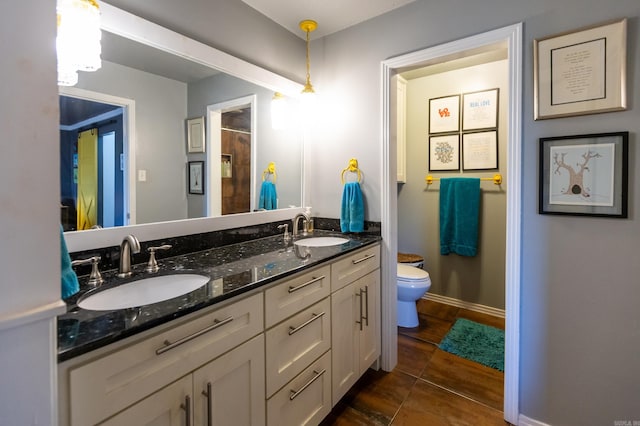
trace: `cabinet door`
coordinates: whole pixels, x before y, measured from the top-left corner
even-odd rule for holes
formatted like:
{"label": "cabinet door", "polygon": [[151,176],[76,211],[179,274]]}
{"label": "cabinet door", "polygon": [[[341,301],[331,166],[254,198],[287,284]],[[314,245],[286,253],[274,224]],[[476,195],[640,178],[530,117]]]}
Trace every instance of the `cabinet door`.
{"label": "cabinet door", "polygon": [[101,424],[103,426],[190,426],[191,422],[193,406],[191,394],[192,386],[191,374],[177,381],[142,400]]}
{"label": "cabinet door", "polygon": [[359,362],[359,377],[380,357],[381,336],[380,329],[380,306],[379,302],[380,284],[380,271],[376,270],[362,278],[356,282],[356,290],[359,291],[363,300],[363,327],[359,337],[359,351],[360,357]]}
{"label": "cabinet door", "polygon": [[259,426],[265,424],[265,378],[264,337],[262,334],[211,362],[193,373],[194,391],[194,425],[243,426]]}
{"label": "cabinet door", "polygon": [[332,402],[334,406],[355,383],[359,377],[359,325],[355,322],[359,317],[360,312],[359,299],[356,295],[356,282],[333,293],[331,297],[332,319]]}

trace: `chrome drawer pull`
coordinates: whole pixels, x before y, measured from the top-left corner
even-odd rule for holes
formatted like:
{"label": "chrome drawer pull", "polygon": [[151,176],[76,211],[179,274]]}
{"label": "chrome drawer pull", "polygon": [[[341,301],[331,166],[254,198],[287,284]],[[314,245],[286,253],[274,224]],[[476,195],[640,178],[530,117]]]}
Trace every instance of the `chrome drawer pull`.
{"label": "chrome drawer pull", "polygon": [[302,284],[294,287],[290,286],[288,290],[289,293],[292,293],[305,287],[319,281],[324,279],[325,277],[323,274],[322,276],[313,278],[309,281]]}
{"label": "chrome drawer pull", "polygon": [[308,320],[302,324],[296,327],[291,326],[289,327],[290,329],[288,333],[290,335],[292,335],[308,325],[314,321],[320,318],[325,315],[325,312],[322,312],[319,314],[312,313],[313,317]]}
{"label": "chrome drawer pull", "polygon": [[319,371],[313,370],[313,371],[316,375],[311,379],[297,391],[296,391],[292,389],[290,391],[291,393],[290,398],[291,402],[293,400],[302,392],[325,373],[327,369],[322,369],[322,370],[318,372]]}
{"label": "chrome drawer pull", "polygon": [[360,259],[354,260],[352,262],[354,265],[362,262],[372,258],[375,257],[375,254],[369,254]]}
{"label": "chrome drawer pull", "polygon": [[202,395],[206,397],[207,399],[207,426],[212,426],[212,386],[211,382],[207,382],[207,389],[202,391]]}
{"label": "chrome drawer pull", "polygon": [[214,320],[213,324],[191,335],[182,338],[172,343],[167,340],[164,341],[164,346],[156,350],[155,353],[159,355],[185,343],[204,334],[222,326],[232,321],[233,321],[233,317],[231,316],[221,320]]}
{"label": "chrome drawer pull", "polygon": [[[366,316],[362,317],[365,321],[366,326],[369,326],[368,318],[369,314],[369,305],[368,290],[368,286],[365,286],[364,290],[360,289],[365,295],[365,315]],[[362,296],[361,299],[362,301]]]}
{"label": "chrome drawer pull", "polygon": [[180,405],[180,408],[184,410],[185,412],[185,425],[190,426],[191,424],[191,398],[187,395],[185,398],[185,403]]}

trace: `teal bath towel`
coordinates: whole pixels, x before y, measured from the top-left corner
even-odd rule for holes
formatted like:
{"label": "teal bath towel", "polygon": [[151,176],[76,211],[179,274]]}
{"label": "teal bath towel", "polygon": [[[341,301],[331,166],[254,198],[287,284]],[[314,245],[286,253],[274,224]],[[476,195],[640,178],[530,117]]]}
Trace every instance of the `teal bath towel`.
{"label": "teal bath towel", "polygon": [[477,252],[480,196],[480,178],[442,178],[440,182],[440,204],[439,208],[440,222],[440,251],[442,255],[454,253],[464,256],[475,256]]}
{"label": "teal bath towel", "polygon": [[342,233],[343,232],[363,232],[364,228],[364,209],[363,198],[359,182],[348,182],[344,184],[342,199],[340,223]]}
{"label": "teal bath towel", "polygon": [[63,300],[73,295],[79,291],[79,284],[77,276],[71,266],[71,260],[67,249],[62,226],[60,226],[61,261],[61,296]]}
{"label": "teal bath towel", "polygon": [[263,181],[262,183],[259,200],[259,209],[272,210],[277,209],[277,197],[276,188],[274,183],[270,181]]}

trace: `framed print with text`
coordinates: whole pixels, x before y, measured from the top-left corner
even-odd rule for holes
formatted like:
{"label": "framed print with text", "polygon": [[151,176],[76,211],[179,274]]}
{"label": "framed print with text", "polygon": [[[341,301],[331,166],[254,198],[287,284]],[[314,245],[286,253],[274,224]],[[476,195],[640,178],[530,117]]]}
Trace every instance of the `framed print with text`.
{"label": "framed print with text", "polygon": [[597,134],[541,138],[539,150],[539,214],[562,214],[627,218],[628,165],[628,132]]}
{"label": "framed print with text", "polygon": [[477,170],[498,169],[498,149],[497,130],[483,132],[469,133],[462,134],[462,164],[463,170]]}
{"label": "framed print with text", "polygon": [[617,21],[544,38],[534,40],[534,116],[535,120],[622,110],[626,109],[626,56],[627,18]]}
{"label": "framed print with text", "polygon": [[458,95],[429,99],[429,134],[452,132],[459,132],[459,124],[460,96]]}
{"label": "framed print with text", "polygon": [[463,94],[463,102],[462,131],[468,131],[492,128],[498,128],[498,115],[499,89],[495,89]]}
{"label": "framed print with text", "polygon": [[189,190],[189,194],[204,194],[204,161],[190,161],[188,164]]}
{"label": "framed print with text", "polygon": [[432,136],[429,137],[429,170],[433,171],[458,170],[460,169],[459,159],[460,155],[460,143],[459,134],[452,134],[454,135]]}

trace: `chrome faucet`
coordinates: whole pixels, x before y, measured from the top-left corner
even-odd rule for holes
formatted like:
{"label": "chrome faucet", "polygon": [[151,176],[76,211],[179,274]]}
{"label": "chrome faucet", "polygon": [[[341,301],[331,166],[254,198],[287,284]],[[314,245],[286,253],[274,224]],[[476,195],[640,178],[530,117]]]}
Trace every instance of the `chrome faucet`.
{"label": "chrome faucet", "polygon": [[292,235],[294,239],[298,236],[299,228],[299,220],[302,219],[305,221],[303,225],[304,227],[302,236],[307,234],[307,223],[309,222],[310,218],[306,213],[302,212],[301,212],[297,214],[293,220],[293,224]]}
{"label": "chrome faucet", "polygon": [[140,252],[140,244],[137,238],[133,235],[127,235],[123,240],[120,246],[120,256],[118,277],[123,278],[128,277],[132,274],[131,269],[131,255],[135,254]]}

